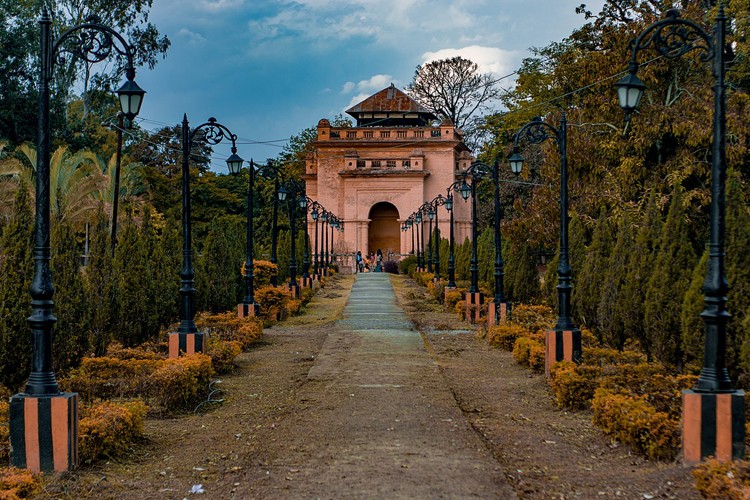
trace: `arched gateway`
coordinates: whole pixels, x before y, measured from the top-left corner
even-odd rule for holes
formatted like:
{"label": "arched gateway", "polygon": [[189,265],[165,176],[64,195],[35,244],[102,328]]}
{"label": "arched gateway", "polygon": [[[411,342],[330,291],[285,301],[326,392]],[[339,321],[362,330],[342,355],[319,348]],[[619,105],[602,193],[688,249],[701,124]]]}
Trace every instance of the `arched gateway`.
{"label": "arched gateway", "polygon": [[[304,177],[307,196],[316,201],[343,223],[342,230],[334,232],[333,248],[343,269],[352,269],[353,255],[358,251],[375,253],[379,247],[386,256],[389,249],[398,260],[412,251],[415,234],[422,226],[414,225],[410,231],[401,231],[401,226],[415,210],[438,195],[446,196],[446,190],[471,163],[472,157],[463,140],[462,132],[446,119],[442,121],[392,84],[347,110],[356,121],[355,126],[333,125],[326,119],[321,119],[317,126],[317,139],[312,143],[313,149],[307,157]],[[454,203],[455,239],[460,242],[471,234],[470,203]],[[441,234],[448,236],[450,215],[442,204],[437,211]],[[308,229],[312,244],[316,245],[315,223],[308,218]]]}
{"label": "arched gateway", "polygon": [[380,249],[385,257],[391,253],[400,254],[400,244],[401,234],[398,209],[393,204],[386,202],[378,202],[370,210],[369,217],[370,221],[368,231],[368,251],[372,253]]}

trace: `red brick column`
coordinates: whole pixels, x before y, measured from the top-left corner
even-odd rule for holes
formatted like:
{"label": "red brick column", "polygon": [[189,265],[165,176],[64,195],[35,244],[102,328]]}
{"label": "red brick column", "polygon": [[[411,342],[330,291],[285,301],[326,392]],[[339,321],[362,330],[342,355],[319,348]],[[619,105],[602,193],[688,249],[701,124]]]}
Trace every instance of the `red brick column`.
{"label": "red brick column", "polygon": [[60,393],[55,395],[35,396],[23,394],[16,394],[10,400],[11,456],[11,464],[16,467],[29,469],[33,472],[61,472],[73,469],[78,464],[78,393]]}
{"label": "red brick column", "polygon": [[238,306],[238,318],[252,317],[256,317],[260,315],[259,304],[255,303],[249,304],[240,303]]}

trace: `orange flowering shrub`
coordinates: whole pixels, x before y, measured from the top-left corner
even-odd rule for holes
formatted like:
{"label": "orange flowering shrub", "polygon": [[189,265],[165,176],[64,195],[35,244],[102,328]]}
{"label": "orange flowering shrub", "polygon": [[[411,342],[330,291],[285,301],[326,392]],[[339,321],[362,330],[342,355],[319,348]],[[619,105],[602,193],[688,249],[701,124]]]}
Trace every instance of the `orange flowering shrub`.
{"label": "orange flowering shrub", "polygon": [[[254,287],[264,287],[270,285],[272,276],[276,276],[278,272],[278,267],[277,265],[265,260],[254,260],[253,265]],[[241,273],[244,277],[244,260],[241,266]]]}
{"label": "orange flowering shrub", "polygon": [[578,365],[570,361],[560,361],[553,364],[550,369],[549,383],[555,396],[557,404],[562,408],[571,408],[580,409],[588,406],[598,385],[598,379],[603,369],[597,366]]}
{"label": "orange flowering shrub", "polygon": [[547,330],[552,329],[555,324],[555,318],[553,310],[550,307],[542,305],[533,305],[519,304],[512,309],[511,323],[530,331]]}
{"label": "orange flowering shrub", "polygon": [[594,424],[601,428],[605,433],[614,437],[619,441],[646,455],[649,459],[660,460],[672,460],[675,456],[679,447],[680,429],[679,420],[671,419],[667,413],[658,411],[646,401],[646,396],[636,396],[631,393],[615,392],[609,389],[599,388],[595,392],[592,402]]}
{"label": "orange flowering shrub", "polygon": [[234,360],[242,351],[242,345],[237,341],[224,341],[216,337],[212,336],[208,338],[207,347],[207,354],[211,359],[214,370],[217,374],[231,373],[234,369]]}
{"label": "orange flowering shrub", "polygon": [[214,372],[210,357],[202,354],[194,354],[186,356],[167,359],[158,367],[148,379],[147,384],[148,401],[162,412],[172,412],[178,409],[183,409],[194,402],[201,391],[207,387]]}
{"label": "orange flowering shrub", "polygon": [[490,345],[510,351],[514,351],[514,345],[517,339],[521,337],[527,337],[531,334],[528,330],[521,326],[509,323],[507,324],[496,325],[488,328],[486,333],[487,339]]}
{"label": "orange flowering shrub", "polygon": [[312,298],[315,294],[316,290],[312,288],[303,288],[302,290],[301,288],[300,296],[302,304],[307,304]]}
{"label": "orange flowering shrub", "polygon": [[0,499],[9,500],[13,500],[21,498],[29,498],[42,492],[42,475],[36,475],[26,469],[20,469],[13,467],[2,467],[0,470]]}
{"label": "orange flowering shrub", "polygon": [[81,418],[79,422],[79,455],[82,462],[89,463],[101,456],[111,457],[122,453],[127,450],[134,440],[143,436],[143,421],[148,409],[143,401],[133,401],[124,403],[103,402],[83,409]]}
{"label": "orange flowering shrub", "polygon": [[729,500],[744,500],[750,497],[750,462],[744,461],[721,462],[715,459],[709,459],[692,470],[692,474],[695,479],[697,489],[703,498],[719,498]]}
{"label": "orange flowering shrub", "polygon": [[159,360],[164,359],[164,355],[157,352],[140,347],[134,348],[125,348],[119,343],[114,342],[108,347],[106,355],[109,357],[116,358],[122,360],[136,359],[143,360]]}

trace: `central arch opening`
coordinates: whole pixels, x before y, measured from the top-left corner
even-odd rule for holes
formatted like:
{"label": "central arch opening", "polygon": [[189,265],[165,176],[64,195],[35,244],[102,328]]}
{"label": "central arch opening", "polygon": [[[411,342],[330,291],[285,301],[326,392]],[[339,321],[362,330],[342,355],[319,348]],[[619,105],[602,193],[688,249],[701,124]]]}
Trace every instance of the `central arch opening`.
{"label": "central arch opening", "polygon": [[368,233],[368,252],[376,252],[380,248],[385,258],[391,253],[400,254],[400,230],[398,209],[393,204],[386,202],[379,202],[371,207],[368,219],[370,219]]}

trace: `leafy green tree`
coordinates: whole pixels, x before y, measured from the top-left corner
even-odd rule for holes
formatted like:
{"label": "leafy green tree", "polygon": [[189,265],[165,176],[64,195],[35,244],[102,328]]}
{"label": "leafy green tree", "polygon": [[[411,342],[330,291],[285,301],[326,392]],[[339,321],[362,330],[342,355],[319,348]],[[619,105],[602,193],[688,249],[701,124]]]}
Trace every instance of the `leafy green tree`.
{"label": "leafy green tree", "polygon": [[494,293],[494,261],[495,257],[494,244],[494,231],[492,227],[486,227],[479,235],[477,242],[478,268],[478,282],[482,284]]}
{"label": "leafy green tree", "polygon": [[179,316],[180,297],[179,292],[180,285],[179,272],[181,267],[182,249],[182,241],[180,232],[175,224],[166,224],[156,239],[156,244],[150,251],[151,270],[154,281],[154,302],[160,327],[165,327],[176,321]]}
{"label": "leafy green tree", "polygon": [[87,303],[83,279],[79,262],[82,252],[76,240],[76,235],[69,221],[62,221],[52,225],[51,240],[51,266],[53,281],[56,290],[55,298],[57,322],[54,329],[53,344],[53,366],[56,371],[63,371],[78,366],[84,355],[88,353],[90,346],[90,307],[96,307],[97,303]]}
{"label": "leafy green tree", "polygon": [[598,323],[604,342],[620,350],[624,348],[630,332],[625,328],[625,316],[624,312],[625,304],[624,298],[628,268],[634,245],[632,226],[628,217],[624,216],[619,223],[619,228],[615,245],[609,257],[601,288],[600,300],[597,311]]}
{"label": "leafy green tree", "polygon": [[686,220],[683,202],[684,197],[682,187],[676,186],[673,192],[667,219],[662,229],[658,252],[652,273],[648,280],[644,321],[646,333],[652,343],[654,356],[660,361],[666,364],[676,366],[678,370],[682,369],[684,353],[681,340],[680,313],[685,294],[690,285],[691,271],[695,268],[696,259],[694,251],[688,236],[689,230]]}
{"label": "leafy green tree", "polygon": [[470,279],[470,262],[472,250],[472,244],[468,236],[460,245],[456,243],[455,252],[455,272],[457,280],[466,280]]}
{"label": "leafy green tree", "polygon": [[16,194],[15,209],[0,237],[0,275],[4,276],[0,284],[0,382],[15,392],[28,377],[31,365],[31,334],[27,319],[31,314],[31,299],[29,292],[34,271],[33,256],[33,234],[34,220],[26,187],[22,183]]}

